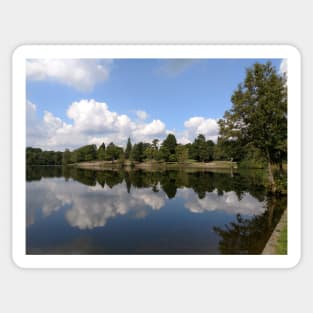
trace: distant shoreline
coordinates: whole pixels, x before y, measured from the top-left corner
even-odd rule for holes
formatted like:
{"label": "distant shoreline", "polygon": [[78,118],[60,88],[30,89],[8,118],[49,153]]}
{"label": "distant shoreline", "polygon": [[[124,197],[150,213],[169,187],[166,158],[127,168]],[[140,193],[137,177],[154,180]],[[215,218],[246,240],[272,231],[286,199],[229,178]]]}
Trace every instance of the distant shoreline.
{"label": "distant shoreline", "polygon": [[97,170],[120,169],[122,168],[126,170],[136,169],[153,170],[176,169],[231,169],[237,169],[238,167],[236,162],[224,161],[200,162],[187,162],[183,163],[171,162],[160,162],[154,161],[140,162],[136,162],[126,161],[122,163],[118,161],[91,161],[89,162],[83,162],[71,164],[70,165],[78,168],[85,169]]}

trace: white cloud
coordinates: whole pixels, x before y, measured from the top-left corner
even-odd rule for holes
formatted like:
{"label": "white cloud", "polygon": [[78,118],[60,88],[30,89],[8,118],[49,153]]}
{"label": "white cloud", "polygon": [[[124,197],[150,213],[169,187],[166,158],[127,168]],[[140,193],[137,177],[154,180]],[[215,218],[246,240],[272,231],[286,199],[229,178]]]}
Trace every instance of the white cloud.
{"label": "white cloud", "polygon": [[47,217],[63,208],[65,205],[69,207],[65,214],[66,220],[72,227],[76,227],[80,229],[92,229],[98,227],[103,227],[107,224],[108,220],[120,215],[124,215],[132,212],[138,219],[149,214],[149,210],[160,210],[165,204],[166,196],[163,191],[156,193],[149,188],[133,189],[129,195],[126,191],[126,183],[124,182],[111,188],[106,185],[103,188],[98,184],[92,187],[87,187],[79,183],[71,182],[71,192],[67,193],[67,181],[57,178],[55,179],[43,180],[39,182],[35,181],[27,184],[27,219],[28,225],[36,223],[35,216],[36,209],[40,208],[44,217]]}
{"label": "white cloud", "polygon": [[41,121],[36,115],[36,105],[27,101],[27,146],[39,147],[46,150],[63,150],[66,148],[73,149],[86,144],[96,144],[98,147],[103,141],[106,145],[111,142],[124,147],[129,136],[133,142],[145,141],[143,142],[151,142],[155,138],[163,141],[167,134],[172,133],[177,137],[177,141],[184,144],[191,142],[196,138],[198,134],[203,134],[207,140],[211,140],[216,141],[218,136],[219,128],[216,120],[202,117],[193,117],[184,122],[185,129],[179,133],[167,129],[165,123],[158,119],[154,119],[150,122],[146,122],[141,120],[133,120],[125,114],[119,114],[110,110],[108,105],[104,102],[98,102],[93,99],[89,100],[84,99],[68,105],[67,116],[72,122],[66,122],[52,113],[45,111]]}
{"label": "white cloud", "polygon": [[143,124],[137,125],[137,129],[135,130],[134,131],[134,136],[138,138],[142,138],[147,137],[156,136],[165,134],[166,129],[165,125],[162,121],[158,120],[153,120],[153,121],[147,124]]}
{"label": "white cloud", "polygon": [[42,121],[36,117],[36,106],[27,101],[27,115],[29,121],[27,125],[27,146],[41,147],[46,150],[63,150],[66,148],[73,149],[86,144],[94,144],[99,145],[103,142],[106,144],[113,142],[118,145],[125,145],[128,137],[130,136],[134,142],[143,141],[149,142],[156,137],[162,139],[166,136],[166,126],[161,120],[154,120],[149,123],[132,121],[126,114],[119,114],[110,110],[106,103],[93,100],[81,100],[70,105],[67,111],[68,118],[72,120],[72,123],[67,123],[58,117],[54,116],[51,112],[45,111]]}
{"label": "white cloud", "polygon": [[280,68],[280,73],[282,74],[286,74],[287,76],[288,70],[288,59],[284,59],[281,61]]}
{"label": "white cloud", "polygon": [[37,118],[37,108],[35,104],[29,101],[26,101],[26,145],[29,146],[39,147],[41,142],[47,137],[47,131],[44,127],[43,122],[40,122]]}
{"label": "white cloud", "polygon": [[136,113],[136,115],[139,119],[143,121],[147,119],[148,117],[148,116],[147,112],[146,112],[142,110],[138,110],[134,113]]}
{"label": "white cloud", "polygon": [[[126,182],[121,183],[111,188],[106,185],[102,188],[97,182],[96,186],[86,186],[71,180],[71,193],[68,192],[68,182],[60,178],[55,178],[39,181],[34,181],[27,183],[27,224],[35,224],[36,210],[41,209],[43,217],[47,217],[62,209],[66,205],[68,208],[65,214],[66,220],[72,227],[76,227],[80,229],[92,229],[98,227],[104,227],[107,223],[109,219],[119,216],[131,213],[137,218],[141,218],[147,215],[153,210],[157,211],[163,208],[168,200],[163,189],[156,193],[149,188],[132,188],[130,193],[126,193]],[[265,202],[259,201],[248,193],[244,193],[240,200],[234,191],[223,192],[223,195],[219,195],[217,190],[210,192],[206,192],[205,197],[201,200],[192,189],[183,187],[177,190],[176,196],[184,200],[184,207],[193,213],[202,213],[214,211],[223,211],[232,215],[239,214],[251,216],[262,214],[266,209]]]}
{"label": "white cloud", "polygon": [[51,113],[45,110],[43,120],[47,126],[48,127],[53,130],[56,130],[61,128],[66,127],[66,123],[63,122],[60,118],[56,117]]}
{"label": "white cloud", "polygon": [[184,122],[185,130],[179,135],[178,140],[180,142],[184,144],[191,142],[198,136],[196,135],[203,134],[206,138],[208,140],[212,140],[216,142],[218,137],[219,131],[219,127],[216,119],[207,118],[201,117],[191,117],[191,118]]}
{"label": "white cloud", "polygon": [[98,60],[90,59],[33,59],[31,60],[27,60],[26,68],[27,78],[31,80],[52,80],[69,86],[81,91],[91,91],[97,83],[107,80],[110,73],[110,66],[112,62],[111,60],[107,60],[99,62]]}
{"label": "white cloud", "polygon": [[129,133],[129,131],[135,127],[135,124],[131,121],[129,117],[125,115],[119,115],[115,112],[110,111],[107,104],[103,102],[98,102],[92,99],[93,100],[81,100],[81,101],[72,103],[67,111],[67,116],[73,120],[74,126],[78,131],[90,134],[94,134],[108,132],[122,132]]}
{"label": "white cloud", "polygon": [[200,199],[191,189],[184,188],[179,190],[177,195],[180,196],[186,200],[184,206],[192,212],[195,213],[201,213],[205,212],[218,210],[222,210],[231,214],[239,214],[252,216],[261,214],[266,210],[265,203],[259,201],[248,193],[244,193],[241,199],[238,199],[238,197],[234,191],[224,192],[223,195],[219,195],[216,189],[212,192],[206,192],[204,199]]}

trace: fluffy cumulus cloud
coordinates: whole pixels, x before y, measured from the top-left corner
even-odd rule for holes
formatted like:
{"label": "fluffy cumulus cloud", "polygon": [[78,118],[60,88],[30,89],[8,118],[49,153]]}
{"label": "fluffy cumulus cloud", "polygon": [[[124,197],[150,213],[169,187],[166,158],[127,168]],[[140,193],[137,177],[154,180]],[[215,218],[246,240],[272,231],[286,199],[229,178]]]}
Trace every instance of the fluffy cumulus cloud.
{"label": "fluffy cumulus cloud", "polygon": [[91,91],[97,83],[107,80],[110,74],[111,60],[102,60],[100,61],[92,59],[32,59],[27,61],[26,68],[27,78],[30,80],[52,80],[69,86],[83,92]]}
{"label": "fluffy cumulus cloud", "polygon": [[192,117],[186,121],[184,122],[185,129],[179,136],[178,138],[180,142],[185,144],[194,140],[194,138],[198,136],[196,135],[203,134],[206,138],[208,140],[213,140],[215,143],[217,140],[219,131],[219,127],[216,119],[207,118],[201,117]]}
{"label": "fluffy cumulus cloud", "polygon": [[72,149],[85,144],[93,144],[100,145],[103,141],[106,145],[112,142],[119,145],[125,145],[128,137],[130,136],[134,142],[143,141],[151,142],[155,137],[163,139],[166,135],[166,125],[161,121],[156,119],[149,122],[141,121],[134,121],[125,114],[119,114],[110,110],[106,103],[93,100],[81,100],[70,105],[67,111],[67,117],[73,122],[67,123],[55,116],[50,112],[45,111],[42,121],[36,117],[36,105],[28,101],[26,102],[27,110],[27,146],[33,146],[40,147],[47,150],[55,149],[56,150],[64,150],[66,147]]}
{"label": "fluffy cumulus cloud", "polygon": [[148,114],[140,110],[141,119],[132,119],[128,116],[124,114],[119,114],[110,110],[109,106],[104,102],[98,102],[92,99],[88,100],[82,100],[70,104],[66,112],[70,122],[66,122],[52,113],[45,110],[42,119],[37,118],[37,109],[35,104],[29,101],[26,102],[27,120],[27,146],[39,147],[46,150],[65,150],[66,148],[73,149],[86,144],[96,144],[98,147],[103,141],[106,145],[111,142],[124,147],[129,136],[133,142],[140,142],[138,141],[151,142],[155,137],[162,141],[169,132],[174,133],[179,143],[185,144],[193,141],[197,135],[202,134],[208,139],[216,141],[219,130],[217,120],[203,117],[193,117],[184,122],[185,129],[179,133],[167,129],[165,123],[158,119],[146,120]]}
{"label": "fluffy cumulus cloud", "polygon": [[134,128],[135,124],[131,121],[129,117],[125,115],[120,115],[115,112],[110,111],[107,104],[103,102],[98,102],[94,100],[81,100],[81,101],[72,103],[67,111],[67,116],[73,120],[73,124],[76,129],[81,132],[89,134],[96,134],[108,132],[119,132],[123,133],[128,134],[130,130]]}
{"label": "fluffy cumulus cloud", "polygon": [[134,141],[150,141],[154,139],[152,138],[157,138],[164,137],[166,133],[166,127],[164,123],[162,121],[158,120],[153,120],[153,121],[147,124],[141,124],[137,125],[137,126],[133,133],[133,137],[137,140]]}

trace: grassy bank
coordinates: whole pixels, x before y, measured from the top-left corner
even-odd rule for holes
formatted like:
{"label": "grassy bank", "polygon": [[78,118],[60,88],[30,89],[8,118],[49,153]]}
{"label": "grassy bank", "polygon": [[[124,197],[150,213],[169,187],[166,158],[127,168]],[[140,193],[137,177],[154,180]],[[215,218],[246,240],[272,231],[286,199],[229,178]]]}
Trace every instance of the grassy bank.
{"label": "grassy bank", "polygon": [[283,214],[279,222],[275,228],[264,249],[262,253],[264,255],[271,255],[280,254],[285,255],[288,253],[287,250],[288,243],[287,236],[287,209],[286,209]]}
{"label": "grassy bank", "polygon": [[277,246],[276,248],[277,254],[281,254],[283,255],[287,254],[287,224],[285,224],[281,232],[277,242]]}
{"label": "grassy bank", "polygon": [[84,169],[102,170],[109,169],[116,169],[120,168],[129,169],[141,169],[152,170],[175,169],[228,169],[237,169],[237,163],[235,162],[224,161],[204,162],[196,162],[192,160],[189,160],[184,163],[172,162],[160,162],[154,161],[138,162],[124,161],[123,163],[117,160],[112,162],[110,161],[96,161],[84,162],[76,163],[71,166],[75,166]]}

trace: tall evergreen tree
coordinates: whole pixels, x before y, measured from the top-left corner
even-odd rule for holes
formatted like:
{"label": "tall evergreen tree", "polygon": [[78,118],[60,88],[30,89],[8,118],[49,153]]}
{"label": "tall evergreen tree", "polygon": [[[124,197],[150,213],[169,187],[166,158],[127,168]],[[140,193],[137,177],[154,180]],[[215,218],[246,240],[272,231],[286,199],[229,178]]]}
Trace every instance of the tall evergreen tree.
{"label": "tall evergreen tree", "polygon": [[174,134],[168,134],[167,138],[163,141],[162,146],[167,148],[170,154],[174,154],[175,153],[176,145],[177,147],[177,142],[176,138]]}
{"label": "tall evergreen tree", "polygon": [[125,151],[125,158],[128,159],[129,159],[131,154],[132,146],[131,141],[129,136],[127,143]]}
{"label": "tall evergreen tree", "polygon": [[100,160],[105,160],[105,152],[106,148],[104,143],[102,143],[98,149],[97,154],[97,159]]}

